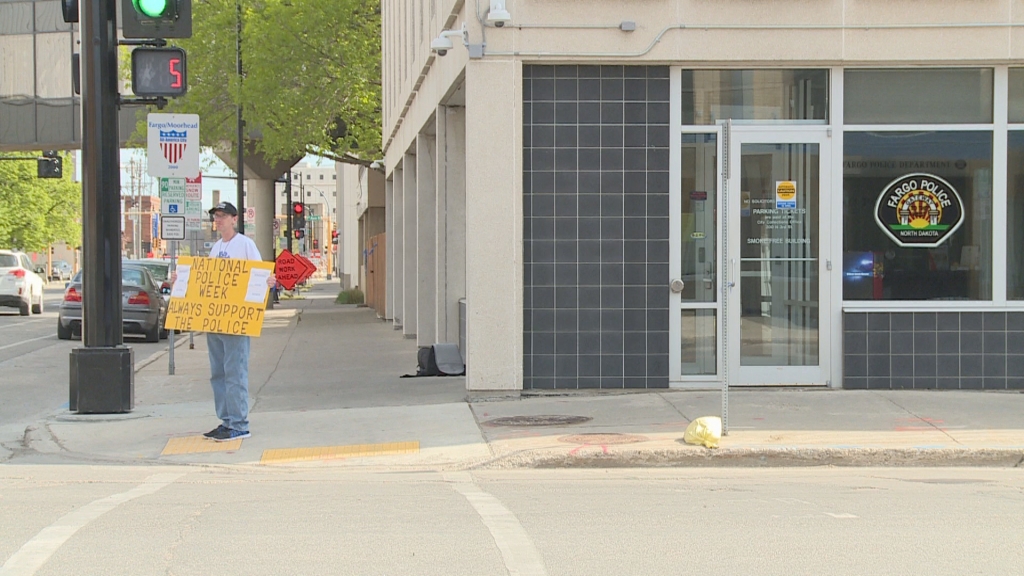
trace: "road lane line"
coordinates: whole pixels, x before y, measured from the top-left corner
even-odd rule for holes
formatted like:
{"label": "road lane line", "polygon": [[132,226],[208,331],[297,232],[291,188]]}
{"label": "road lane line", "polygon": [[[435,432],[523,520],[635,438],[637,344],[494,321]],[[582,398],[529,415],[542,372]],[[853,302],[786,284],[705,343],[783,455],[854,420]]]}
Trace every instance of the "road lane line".
{"label": "road lane line", "polygon": [[30,576],[36,573],[64,543],[79,530],[92,521],[120,505],[136,498],[152,494],[165,487],[185,475],[184,473],[165,473],[154,475],[148,478],[140,485],[128,491],[112,495],[92,502],[64,516],[40,532],[25,544],[0,567],[0,576]]}
{"label": "road lane line", "polygon": [[0,329],[20,327],[25,325],[43,321],[48,319],[46,318],[39,318],[41,319],[36,319],[19,322],[17,320],[15,323],[2,326],[0,326]]}
{"label": "road lane line", "polygon": [[18,346],[35,341],[46,339],[52,339],[56,337],[51,334],[45,336],[24,340],[16,343],[3,346],[0,346],[0,350],[2,350]]}
{"label": "road lane line", "polygon": [[464,472],[444,473],[445,480],[451,484],[453,488],[464,496],[474,508],[491,534],[500,551],[510,576],[548,576],[540,554],[529,535],[513,513],[506,508],[499,500],[476,485],[470,474]]}

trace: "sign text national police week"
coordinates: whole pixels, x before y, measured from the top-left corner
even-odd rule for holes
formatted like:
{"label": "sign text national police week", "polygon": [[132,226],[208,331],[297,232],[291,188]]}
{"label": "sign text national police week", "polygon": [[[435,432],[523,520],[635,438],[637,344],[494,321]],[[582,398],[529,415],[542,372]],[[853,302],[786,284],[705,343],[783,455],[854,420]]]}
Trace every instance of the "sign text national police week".
{"label": "sign text national police week", "polygon": [[941,245],[960,227],[964,218],[962,201],[958,192],[950,183],[935,175],[924,173],[912,173],[900,177],[888,184],[877,199],[875,210],[876,223],[898,246],[910,248],[932,248]]}

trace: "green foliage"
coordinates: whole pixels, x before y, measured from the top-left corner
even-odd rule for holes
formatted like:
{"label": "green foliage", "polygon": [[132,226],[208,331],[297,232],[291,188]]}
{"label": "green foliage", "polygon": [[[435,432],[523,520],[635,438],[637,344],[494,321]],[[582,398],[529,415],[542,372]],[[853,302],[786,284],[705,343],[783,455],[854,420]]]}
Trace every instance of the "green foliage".
{"label": "green foliage", "polygon": [[193,38],[176,42],[188,51],[189,92],[186,97],[172,100],[165,112],[198,113],[202,120],[201,137],[204,145],[216,146],[234,142],[236,135],[236,104],[241,101],[248,135],[259,135],[258,149],[271,161],[313,153],[336,159],[355,153],[359,164],[381,157],[380,0],[242,0],[243,14],[242,55],[245,77],[240,87],[236,69],[236,0],[199,0],[193,4]]}
{"label": "green foliage", "polygon": [[362,304],[364,301],[364,295],[362,291],[358,289],[350,289],[339,292],[339,293],[335,301],[336,304]]}
{"label": "green foliage", "polygon": [[64,155],[64,175],[62,179],[38,179],[36,160],[16,161],[0,161],[0,247],[20,249],[27,251],[43,251],[52,243],[64,241],[76,247],[81,241],[81,185],[71,181],[72,163],[70,156]]}

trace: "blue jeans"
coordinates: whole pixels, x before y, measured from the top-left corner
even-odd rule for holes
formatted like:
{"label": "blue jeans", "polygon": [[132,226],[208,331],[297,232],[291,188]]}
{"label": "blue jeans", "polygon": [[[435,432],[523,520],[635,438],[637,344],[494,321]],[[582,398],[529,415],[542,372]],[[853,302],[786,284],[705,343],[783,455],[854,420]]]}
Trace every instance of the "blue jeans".
{"label": "blue jeans", "polygon": [[249,431],[248,412],[248,368],[251,339],[247,336],[226,335],[207,333],[208,351],[211,369],[211,385],[213,390],[216,412],[224,426],[234,430]]}

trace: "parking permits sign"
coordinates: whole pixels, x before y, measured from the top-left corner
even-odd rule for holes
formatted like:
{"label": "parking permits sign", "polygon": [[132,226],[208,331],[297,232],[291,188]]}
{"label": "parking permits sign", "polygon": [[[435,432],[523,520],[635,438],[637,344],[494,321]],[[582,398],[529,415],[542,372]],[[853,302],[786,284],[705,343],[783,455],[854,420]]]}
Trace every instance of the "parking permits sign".
{"label": "parking permits sign", "polygon": [[797,204],[796,199],[796,194],[797,190],[795,181],[776,181],[776,209],[795,209]]}
{"label": "parking permits sign", "polygon": [[147,115],[147,134],[148,148],[147,162],[149,175],[155,177],[182,178],[197,178],[199,174],[199,116],[195,114],[170,114],[152,113]]}

